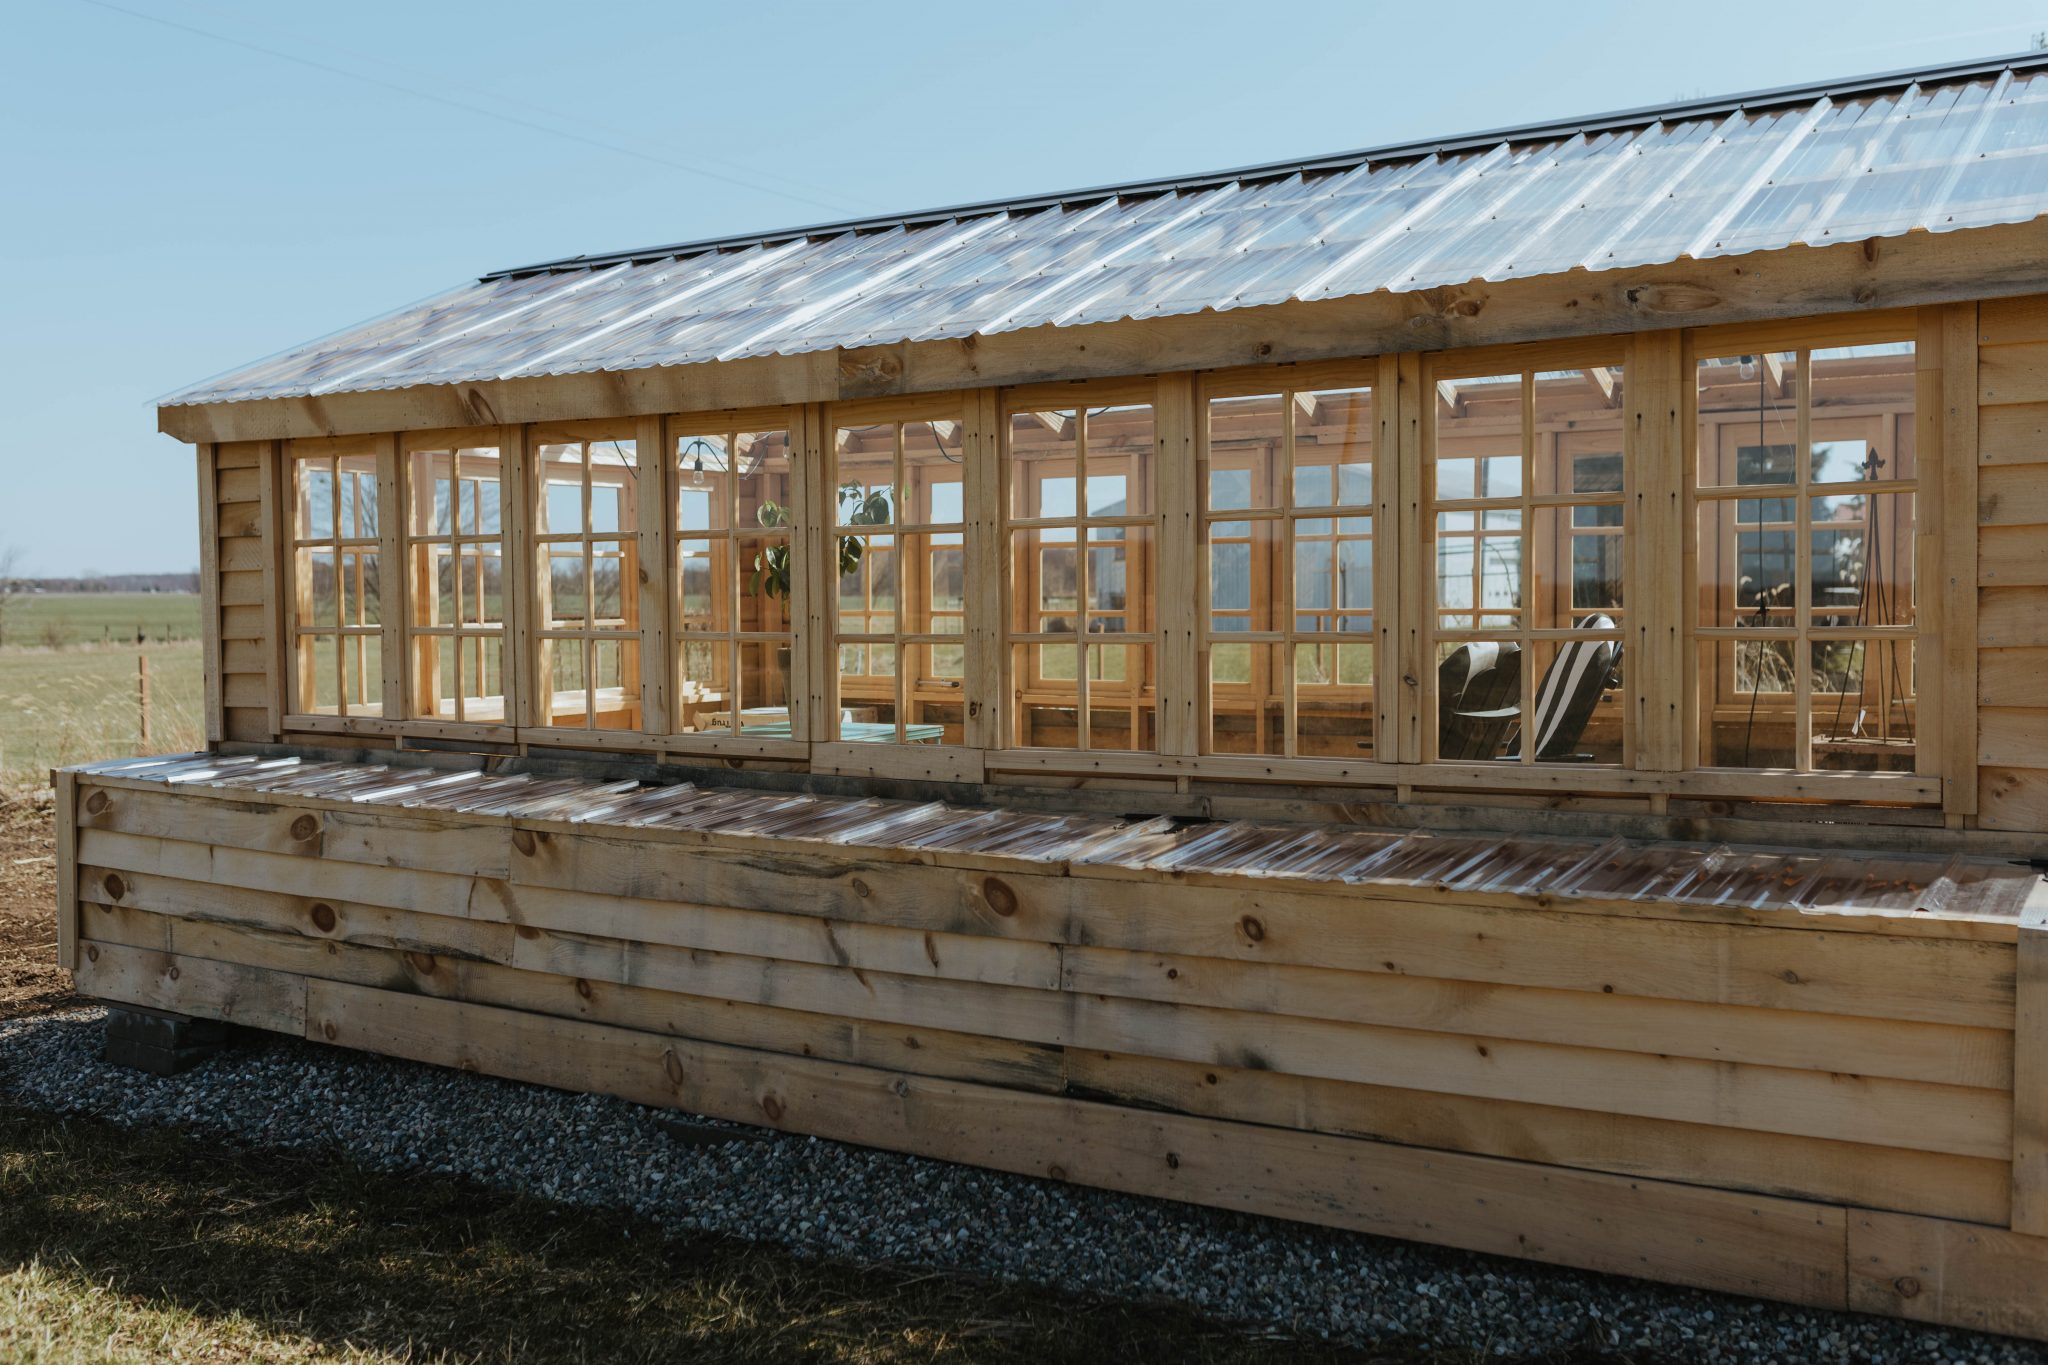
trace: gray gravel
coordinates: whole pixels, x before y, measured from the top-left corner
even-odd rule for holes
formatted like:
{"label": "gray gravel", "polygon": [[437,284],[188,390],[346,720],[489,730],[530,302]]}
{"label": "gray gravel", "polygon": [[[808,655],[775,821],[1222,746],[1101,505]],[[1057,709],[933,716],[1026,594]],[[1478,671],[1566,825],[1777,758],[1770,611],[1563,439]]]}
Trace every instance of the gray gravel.
{"label": "gray gravel", "polygon": [[1809,1311],[1131,1197],[781,1134],[708,1146],[676,1141],[657,1125],[666,1111],[268,1037],[238,1045],[184,1077],[158,1079],[101,1063],[97,1009],[0,1023],[0,1100],[53,1112],[90,1114],[128,1125],[167,1124],[263,1147],[337,1149],[369,1168],[434,1171],[571,1203],[633,1210],[680,1234],[707,1230],[784,1246],[804,1256],[942,1268],[1100,1295],[1166,1297],[1218,1318],[1364,1345],[1404,1338],[1511,1359],[1573,1348],[1704,1362],[1896,1362],[1909,1365],[2046,1362],[2048,1354],[2024,1343],[1846,1314]]}

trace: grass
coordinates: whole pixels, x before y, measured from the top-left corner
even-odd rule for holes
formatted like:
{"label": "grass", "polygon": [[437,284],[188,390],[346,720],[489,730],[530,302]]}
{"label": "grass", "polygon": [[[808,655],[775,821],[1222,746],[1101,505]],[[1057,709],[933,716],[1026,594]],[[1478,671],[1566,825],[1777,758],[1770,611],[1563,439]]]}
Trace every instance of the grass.
{"label": "grass", "polygon": [[26,595],[8,603],[0,618],[0,646],[48,648],[81,645],[134,644],[139,631],[151,642],[197,640],[201,633],[199,597],[190,593],[43,593]]}
{"label": "grass", "polygon": [[621,1214],[579,1211],[437,1178],[378,1175],[332,1157],[232,1150],[168,1130],[128,1131],[97,1121],[0,1109],[0,1358],[62,1365],[156,1361],[702,1361],[802,1363],[1173,1361],[1209,1365],[1465,1361],[1465,1355],[1352,1352],[1302,1341],[1250,1338],[1166,1305],[1098,1302],[946,1275],[819,1264],[729,1239],[664,1240],[653,1226]]}
{"label": "grass", "polygon": [[139,736],[138,651],[134,645],[67,648],[0,648],[0,778],[40,782],[52,767],[144,752],[175,752],[201,748],[203,691],[200,644],[188,642],[143,647],[151,669],[151,742],[145,750]]}

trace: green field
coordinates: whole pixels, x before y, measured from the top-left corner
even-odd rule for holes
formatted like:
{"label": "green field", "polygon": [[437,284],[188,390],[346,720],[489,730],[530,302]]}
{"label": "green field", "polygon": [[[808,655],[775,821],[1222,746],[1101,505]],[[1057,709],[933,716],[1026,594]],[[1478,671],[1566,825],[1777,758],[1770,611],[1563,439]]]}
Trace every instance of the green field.
{"label": "green field", "polygon": [[199,597],[192,593],[33,593],[11,600],[0,613],[0,647],[50,647],[89,644],[134,644],[139,631],[152,643],[198,639],[200,635]]}
{"label": "green field", "polygon": [[0,776],[13,781],[38,780],[53,767],[144,752],[177,752],[200,748],[203,740],[201,647],[195,639],[177,643],[147,645],[140,653],[148,658],[151,676],[151,741],[146,750],[141,743],[138,686],[138,651],[134,644],[64,648],[0,648]]}

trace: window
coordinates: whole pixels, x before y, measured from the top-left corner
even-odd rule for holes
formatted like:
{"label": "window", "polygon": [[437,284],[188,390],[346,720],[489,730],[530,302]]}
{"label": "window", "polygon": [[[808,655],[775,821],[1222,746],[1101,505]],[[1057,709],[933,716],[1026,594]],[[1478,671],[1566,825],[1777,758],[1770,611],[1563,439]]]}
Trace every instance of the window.
{"label": "window", "polygon": [[1591,364],[1576,368],[1469,374],[1437,369],[1425,463],[1435,674],[1434,756],[1441,761],[1622,763],[1627,752],[1627,709],[1619,692],[1626,613],[1624,375],[1620,364]]}
{"label": "window", "polygon": [[1698,359],[1695,503],[1697,520],[1698,761],[1705,766],[1810,770],[1913,771],[1916,747],[1914,566],[1915,462],[1913,443],[1915,360],[1911,342],[1712,355]]}
{"label": "window", "polygon": [[406,443],[405,536],[409,641],[407,717],[493,725],[508,724],[505,647],[506,593],[502,507],[503,460],[498,446],[410,440]]}
{"label": "window", "polygon": [[790,603],[799,572],[793,557],[793,471],[789,430],[692,429],[671,437],[675,494],[674,598],[677,662],[676,731],[786,739],[802,732],[795,727]]}
{"label": "window", "polygon": [[296,714],[373,717],[382,715],[382,623],[379,494],[379,458],[374,448],[335,447],[324,443],[295,443],[289,465],[292,491],[293,685],[291,710]]}
{"label": "window", "polygon": [[1009,548],[1010,606],[1006,634],[1009,656],[1008,742],[1014,746],[1135,751],[1156,751],[1154,413],[1147,403],[1021,410],[1007,416],[1005,534]]}
{"label": "window", "polygon": [[544,433],[535,438],[538,492],[535,540],[540,693],[539,724],[556,727],[631,730],[640,728],[640,623],[638,603],[638,524],[641,474],[635,442],[631,435]]}
{"label": "window", "polygon": [[1207,752],[1362,758],[1374,752],[1373,477],[1374,397],[1369,385],[1213,394],[1206,399],[1207,451],[1201,535],[1206,568]]}
{"label": "window", "polygon": [[832,524],[838,575],[835,636],[839,704],[835,733],[841,741],[946,744],[963,743],[966,708],[966,545],[963,423],[955,418],[895,421],[837,428],[835,435]]}

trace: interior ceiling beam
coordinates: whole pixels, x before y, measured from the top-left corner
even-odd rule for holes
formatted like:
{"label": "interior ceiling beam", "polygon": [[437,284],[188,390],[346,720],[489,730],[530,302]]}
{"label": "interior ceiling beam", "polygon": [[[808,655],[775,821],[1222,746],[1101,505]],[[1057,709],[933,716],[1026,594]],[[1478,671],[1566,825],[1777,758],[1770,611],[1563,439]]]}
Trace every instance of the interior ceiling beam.
{"label": "interior ceiling beam", "polygon": [[2048,293],[2048,218],[2022,224],[1838,244],[1634,269],[1592,272],[1142,320],[1032,329],[975,337],[661,368],[159,409],[160,430],[188,442],[255,440],[724,410],[1045,382],[1517,343]]}

